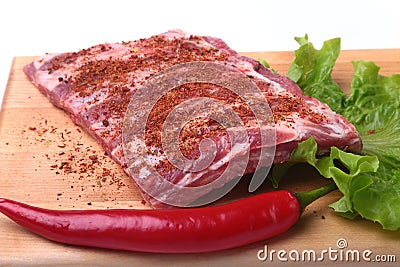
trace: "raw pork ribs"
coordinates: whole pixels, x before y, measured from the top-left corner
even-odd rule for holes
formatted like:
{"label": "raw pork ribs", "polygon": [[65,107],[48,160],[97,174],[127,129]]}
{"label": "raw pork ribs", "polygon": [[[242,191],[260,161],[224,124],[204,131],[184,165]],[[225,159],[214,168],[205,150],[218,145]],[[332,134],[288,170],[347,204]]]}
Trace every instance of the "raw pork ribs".
{"label": "raw pork ribs", "polygon": [[[345,150],[356,152],[360,151],[362,146],[360,138],[354,127],[340,115],[336,114],[325,104],[315,99],[305,96],[297,85],[286,77],[272,72],[257,61],[240,55],[231,49],[221,39],[205,36],[194,36],[178,30],[174,30],[145,39],[134,41],[110,44],[102,44],[71,53],[47,54],[24,67],[24,71],[35,86],[56,106],[66,111],[74,122],[88,131],[102,146],[106,152],[132,176],[124,156],[122,131],[127,108],[137,89],[155,74],[177,64],[196,61],[220,63],[233,68],[249,78],[261,90],[271,109],[276,132],[276,147],[273,163],[288,161],[291,152],[300,142],[312,136],[317,140],[319,153],[326,153],[332,145]],[[179,149],[186,158],[196,160],[200,157],[199,143],[204,138],[210,138],[215,142],[217,151],[214,161],[208,167],[196,172],[189,173],[176,167],[168,161],[161,146],[161,137],[162,123],[177,104],[197,97],[214,98],[229,106],[239,114],[249,131],[250,158],[244,173],[253,173],[258,162],[256,158],[260,135],[251,130],[251,112],[244,107],[241,98],[223,87],[208,83],[191,83],[177,87],[165,94],[151,112],[146,126],[145,137],[148,155],[158,173],[170,182],[181,186],[194,187],[207,184],[216,179],[233,159],[228,152],[233,146],[226,137],[227,130],[214,120],[209,118],[202,118],[190,121],[182,127],[179,137]],[[159,196],[157,200],[142,190],[143,196],[155,208],[164,207],[170,197],[175,197],[173,192],[162,192],[163,187],[158,180],[150,176],[146,177],[147,185],[157,188]],[[184,203],[192,201],[193,196],[187,198],[179,196]],[[197,193],[196,198],[210,192],[206,191]],[[139,111],[142,106],[136,106]],[[143,177],[147,172],[142,172]]]}

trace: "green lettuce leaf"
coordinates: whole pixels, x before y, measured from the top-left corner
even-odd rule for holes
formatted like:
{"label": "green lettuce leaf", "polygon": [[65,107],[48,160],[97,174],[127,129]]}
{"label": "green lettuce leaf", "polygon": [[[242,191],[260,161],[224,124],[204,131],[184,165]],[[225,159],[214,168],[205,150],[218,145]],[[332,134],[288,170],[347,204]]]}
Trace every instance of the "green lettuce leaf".
{"label": "green lettuce leaf", "polygon": [[344,213],[353,213],[354,192],[361,188],[363,188],[371,183],[369,180],[367,184],[363,184],[359,179],[362,174],[367,174],[377,171],[379,164],[377,156],[359,155],[342,151],[335,147],[331,147],[330,155],[319,158],[316,157],[317,149],[317,144],[314,138],[312,137],[299,143],[297,148],[292,153],[289,161],[281,164],[276,165],[273,167],[272,180],[274,185],[277,186],[285,171],[294,164],[299,163],[308,163],[317,169],[320,174],[326,178],[332,178],[344,196],[336,204],[332,205],[337,207],[336,211]]}
{"label": "green lettuce leaf", "polygon": [[372,174],[362,175],[359,179],[367,180],[371,182],[360,189],[354,194],[354,202],[355,208],[362,217],[381,223],[385,229],[396,230],[400,228],[400,74],[395,74],[388,77],[379,75],[379,67],[372,62],[362,61],[353,62],[354,70],[354,74],[351,85],[350,97],[347,100],[347,106],[342,113],[348,120],[354,124],[360,134],[363,141],[363,153],[370,155],[376,155],[381,163],[377,173]]}
{"label": "green lettuce leaf", "polygon": [[[379,75],[379,67],[372,62],[362,61],[353,61],[354,71],[349,98],[345,95],[331,77],[332,70],[340,50],[340,39],[336,38],[325,42],[321,50],[316,50],[308,40],[307,34],[304,38],[296,38],[301,47],[295,51],[295,58],[288,71],[288,77],[294,80],[303,90],[305,94],[316,98],[328,104],[332,109],[346,118],[355,126],[363,141],[363,149],[362,154],[379,158],[379,167],[376,172],[363,172],[369,168],[376,168],[375,163],[372,164],[369,160],[355,160],[342,153],[337,149],[332,149],[330,158],[318,160],[313,166],[320,167],[323,161],[328,166],[332,164],[331,157],[338,158],[347,168],[352,167],[355,162],[362,165],[363,170],[345,175],[336,168],[327,168],[319,169],[322,176],[331,176],[344,196],[338,201],[329,205],[337,212],[347,218],[353,218],[359,215],[367,219],[378,222],[386,229],[395,230],[400,229],[400,93],[400,75],[396,74],[389,77]],[[275,178],[275,184],[280,180]]]}
{"label": "green lettuce leaf", "polygon": [[316,50],[313,45],[313,44],[308,41],[308,37],[306,34],[305,37],[295,37],[296,41],[301,45],[299,49],[295,51],[295,58],[289,68],[287,76],[298,84],[303,90],[305,95],[312,96],[329,105],[334,111],[339,112],[343,109],[346,96],[337,83],[332,80],[331,75],[333,68],[340,51],[340,38],[332,39],[324,42],[321,50]]}
{"label": "green lettuce leaf", "polygon": [[395,74],[389,77],[379,75],[379,67],[372,62],[360,61],[355,61],[353,64],[355,70],[351,85],[350,97],[347,100],[347,108],[341,112],[348,120],[354,124],[361,136],[364,144],[363,150],[366,154],[377,155],[381,162],[383,162],[394,168],[400,169],[400,74]]}

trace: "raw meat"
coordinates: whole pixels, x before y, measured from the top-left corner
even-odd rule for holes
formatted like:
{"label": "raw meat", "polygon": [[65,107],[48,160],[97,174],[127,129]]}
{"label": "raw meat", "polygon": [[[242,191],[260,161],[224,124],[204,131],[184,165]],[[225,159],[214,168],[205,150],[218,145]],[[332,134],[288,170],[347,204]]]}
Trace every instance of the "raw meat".
{"label": "raw meat", "polygon": [[[235,169],[217,186],[203,187],[217,180],[230,163],[240,166],[244,170],[237,175],[254,172],[260,166],[259,161],[261,146],[260,138],[262,130],[254,125],[255,117],[241,96],[222,86],[209,82],[195,82],[180,85],[164,94],[150,112],[147,121],[142,122],[146,125],[144,137],[146,148],[145,155],[141,163],[135,163],[133,157],[143,155],[133,150],[133,140],[123,141],[124,124],[128,106],[138,89],[159,72],[181,63],[200,62],[210,62],[217,63],[241,73],[254,83],[262,93],[268,103],[273,115],[273,121],[268,125],[264,125],[264,129],[273,129],[273,146],[274,150],[269,155],[274,163],[286,161],[298,143],[312,136],[317,140],[319,153],[326,153],[332,145],[348,151],[358,152],[363,147],[360,138],[353,125],[318,100],[305,96],[297,85],[286,77],[272,72],[255,60],[240,55],[231,49],[221,39],[205,36],[194,36],[178,30],[173,30],[150,38],[127,42],[97,45],[77,52],[46,55],[37,59],[25,67],[24,71],[31,81],[56,106],[65,110],[74,122],[84,128],[101,144],[105,151],[133,177],[143,192],[143,196],[155,208],[165,207],[165,204],[179,205],[169,199],[177,199],[184,206],[212,190],[236,178]],[[182,126],[178,136],[177,144],[184,157],[192,162],[200,159],[207,148],[201,141],[206,138],[213,141],[214,145],[206,144],[216,149],[209,165],[194,171],[180,169],[169,161],[163,149],[161,135],[163,124],[175,107],[196,98],[211,98],[220,101],[235,111],[243,121],[248,137],[239,145],[232,144],[228,137],[226,127],[222,127],[220,122],[206,116],[193,117]],[[142,166],[143,161],[152,165],[157,172],[167,183],[187,188],[203,188],[188,195],[164,185],[154,174]],[[129,110],[130,118],[142,109],[140,103]],[[249,160],[243,163],[241,157],[247,148]],[[140,170],[133,168],[135,164],[140,165]],[[144,186],[153,189],[150,193]],[[237,138],[242,138],[238,133]]]}

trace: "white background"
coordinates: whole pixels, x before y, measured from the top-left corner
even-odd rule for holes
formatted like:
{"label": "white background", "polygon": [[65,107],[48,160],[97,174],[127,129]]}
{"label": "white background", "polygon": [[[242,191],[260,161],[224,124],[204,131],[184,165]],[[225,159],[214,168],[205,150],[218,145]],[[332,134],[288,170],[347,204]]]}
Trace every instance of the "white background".
{"label": "white background", "polygon": [[127,1],[117,0],[65,0],[61,1],[37,0],[11,0],[0,2],[0,104],[5,90],[13,56],[41,55],[47,52],[60,52],[75,51],[98,43],[127,41],[146,37],[173,29],[181,29],[194,34],[215,36],[221,38],[236,51],[268,51],[293,50],[299,47],[293,38],[308,33],[310,41],[318,48],[326,38],[342,37],[342,49],[395,48],[400,48],[400,9],[396,0],[336,0],[332,1],[312,0],[280,0],[268,1],[256,0],[236,1],[200,0],[196,1],[160,0]]}

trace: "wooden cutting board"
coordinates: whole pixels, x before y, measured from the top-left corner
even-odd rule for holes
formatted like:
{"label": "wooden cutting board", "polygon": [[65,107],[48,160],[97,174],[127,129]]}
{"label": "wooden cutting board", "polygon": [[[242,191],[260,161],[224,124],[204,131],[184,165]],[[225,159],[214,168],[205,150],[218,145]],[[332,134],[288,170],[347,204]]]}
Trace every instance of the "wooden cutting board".
{"label": "wooden cutting board", "polygon": [[[131,179],[110,159],[103,152],[100,146],[79,127],[73,124],[63,111],[52,106],[27,79],[21,69],[35,57],[16,57],[13,63],[0,116],[0,197],[10,198],[42,207],[57,209],[147,208]],[[182,255],[166,255],[117,251],[73,246],[55,243],[44,239],[23,229],[4,216],[0,214],[0,266],[59,266],[188,266],[255,266],[300,264],[289,258],[289,252],[292,257],[299,253],[301,265],[320,264],[329,265],[346,263],[346,256],[352,264],[365,266],[374,263],[375,256],[386,257],[386,261],[393,261],[393,254],[400,262],[400,232],[382,230],[381,226],[376,223],[360,219],[348,220],[336,215],[327,205],[341,197],[340,192],[333,192],[308,207],[297,224],[283,235],[243,247],[214,253]],[[351,60],[371,60],[381,67],[381,74],[386,75],[400,72],[400,49],[370,50],[342,51],[332,76],[344,89],[348,90],[352,72]],[[297,166],[291,170],[282,183],[282,188],[298,191],[306,191],[326,183],[326,179],[320,177],[308,166]],[[255,58],[261,57],[267,60],[273,68],[285,75],[293,56],[293,52],[254,52],[242,54]],[[246,195],[246,181],[242,181],[223,201]],[[265,247],[269,252],[282,250],[280,256],[286,258],[288,263],[279,259],[276,253],[262,262],[257,255],[264,258]],[[362,253],[370,249],[370,263],[362,259]],[[270,182],[266,182],[258,192],[271,190]],[[339,249],[337,241],[347,241],[347,247]],[[317,260],[314,262],[311,251],[315,251]],[[351,257],[359,253],[360,261]],[[384,266],[396,265],[386,262]],[[301,255],[306,256],[303,262]],[[311,260],[307,259],[311,252]]]}

